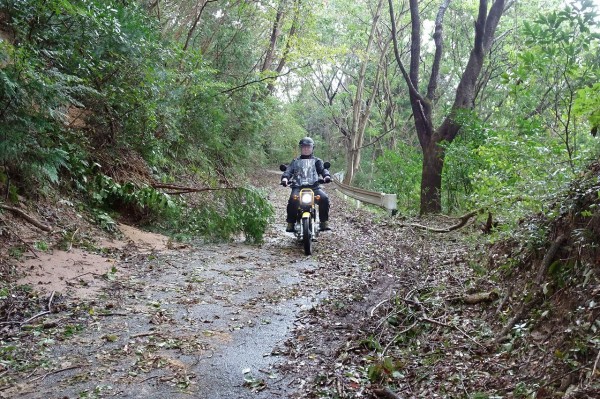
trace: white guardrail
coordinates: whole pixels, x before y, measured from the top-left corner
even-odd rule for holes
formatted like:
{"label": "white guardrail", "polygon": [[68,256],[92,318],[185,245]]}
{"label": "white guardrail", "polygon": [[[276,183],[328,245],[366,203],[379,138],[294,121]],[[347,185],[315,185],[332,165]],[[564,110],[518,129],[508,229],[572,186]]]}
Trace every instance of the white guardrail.
{"label": "white guardrail", "polygon": [[345,184],[340,181],[343,179],[343,172],[339,172],[334,175],[332,180],[337,189],[343,194],[362,202],[378,206],[387,209],[393,216],[397,211],[397,195],[370,191]]}

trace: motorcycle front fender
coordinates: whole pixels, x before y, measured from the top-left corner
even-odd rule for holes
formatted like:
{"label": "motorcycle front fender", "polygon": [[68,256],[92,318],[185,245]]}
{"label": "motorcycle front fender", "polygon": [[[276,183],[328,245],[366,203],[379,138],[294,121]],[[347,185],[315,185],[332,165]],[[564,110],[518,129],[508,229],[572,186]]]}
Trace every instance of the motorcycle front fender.
{"label": "motorcycle front fender", "polygon": [[311,213],[309,212],[303,212],[302,215],[302,219],[307,218],[311,218]]}

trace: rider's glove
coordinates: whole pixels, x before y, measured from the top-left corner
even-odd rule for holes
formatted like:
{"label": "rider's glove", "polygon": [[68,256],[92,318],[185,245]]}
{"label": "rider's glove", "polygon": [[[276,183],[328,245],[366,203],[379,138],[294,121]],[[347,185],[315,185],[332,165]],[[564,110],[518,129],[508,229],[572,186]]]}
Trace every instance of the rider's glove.
{"label": "rider's glove", "polygon": [[324,178],[324,182],[326,183],[330,183],[331,181],[331,177],[329,176],[325,176]]}
{"label": "rider's glove", "polygon": [[285,187],[287,187],[288,183],[288,179],[286,178],[284,178],[282,179],[280,184]]}

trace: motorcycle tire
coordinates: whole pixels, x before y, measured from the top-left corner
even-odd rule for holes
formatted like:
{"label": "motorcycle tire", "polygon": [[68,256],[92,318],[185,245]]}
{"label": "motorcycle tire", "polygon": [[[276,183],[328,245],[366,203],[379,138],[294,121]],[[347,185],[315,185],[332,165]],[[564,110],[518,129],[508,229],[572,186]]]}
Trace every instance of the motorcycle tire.
{"label": "motorcycle tire", "polygon": [[310,220],[309,218],[303,218],[302,221],[303,243],[305,255],[311,255],[312,251],[312,242]]}

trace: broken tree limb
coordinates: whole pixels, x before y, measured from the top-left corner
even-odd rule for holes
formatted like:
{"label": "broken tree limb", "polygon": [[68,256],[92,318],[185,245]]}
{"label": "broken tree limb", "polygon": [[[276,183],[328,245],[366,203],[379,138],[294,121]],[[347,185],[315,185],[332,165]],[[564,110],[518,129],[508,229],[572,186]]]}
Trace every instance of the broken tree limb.
{"label": "broken tree limb", "polygon": [[491,291],[489,292],[483,292],[471,294],[464,295],[462,298],[462,302],[466,304],[477,304],[483,302],[493,302],[499,298],[499,294],[495,291]]}
{"label": "broken tree limb", "polygon": [[27,221],[31,224],[40,229],[47,232],[52,232],[52,228],[38,221],[23,211],[15,207],[9,206],[4,204],[0,204],[0,208],[8,210],[16,214],[21,217]]}
{"label": "broken tree limb", "polygon": [[453,231],[461,228],[467,224],[471,218],[477,215],[482,210],[477,210],[468,213],[458,218],[459,222],[456,224],[446,228],[435,228],[426,226],[419,224],[410,224],[406,226],[419,228],[428,231],[438,233],[445,233]]}
{"label": "broken tree limb", "polygon": [[467,333],[457,326],[452,324],[448,324],[428,317],[425,315],[425,316],[420,318],[421,321],[424,321],[429,323],[438,325],[443,326],[448,328],[452,328],[461,333],[464,337],[468,339],[477,345],[483,348],[482,344],[478,342],[469,335]]}
{"label": "broken tree limb", "polygon": [[479,292],[471,294],[458,295],[447,299],[449,301],[455,303],[461,303],[471,305],[478,304],[484,302],[493,302],[499,298],[498,292],[494,291],[487,292]]}
{"label": "broken tree limb", "polygon": [[493,222],[492,213],[490,212],[488,212],[488,216],[486,222],[482,227],[482,230],[484,234],[489,234],[494,226],[495,223]]}
{"label": "broken tree limb", "polygon": [[399,399],[402,398],[395,393],[388,387],[379,387],[373,389],[373,393],[379,398],[388,399]]}
{"label": "broken tree limb", "polygon": [[239,187],[218,187],[214,188],[210,187],[204,187],[200,188],[192,187],[187,187],[173,184],[153,183],[152,187],[156,189],[161,189],[174,190],[164,193],[171,195],[177,195],[198,192],[212,191],[227,190],[233,190],[241,188]]}
{"label": "broken tree limb", "polygon": [[29,381],[31,383],[39,380],[43,380],[47,377],[51,375],[57,374],[66,371],[76,369],[84,367],[87,367],[87,365],[76,365],[72,366],[53,371],[49,372],[45,374],[35,378]]}

